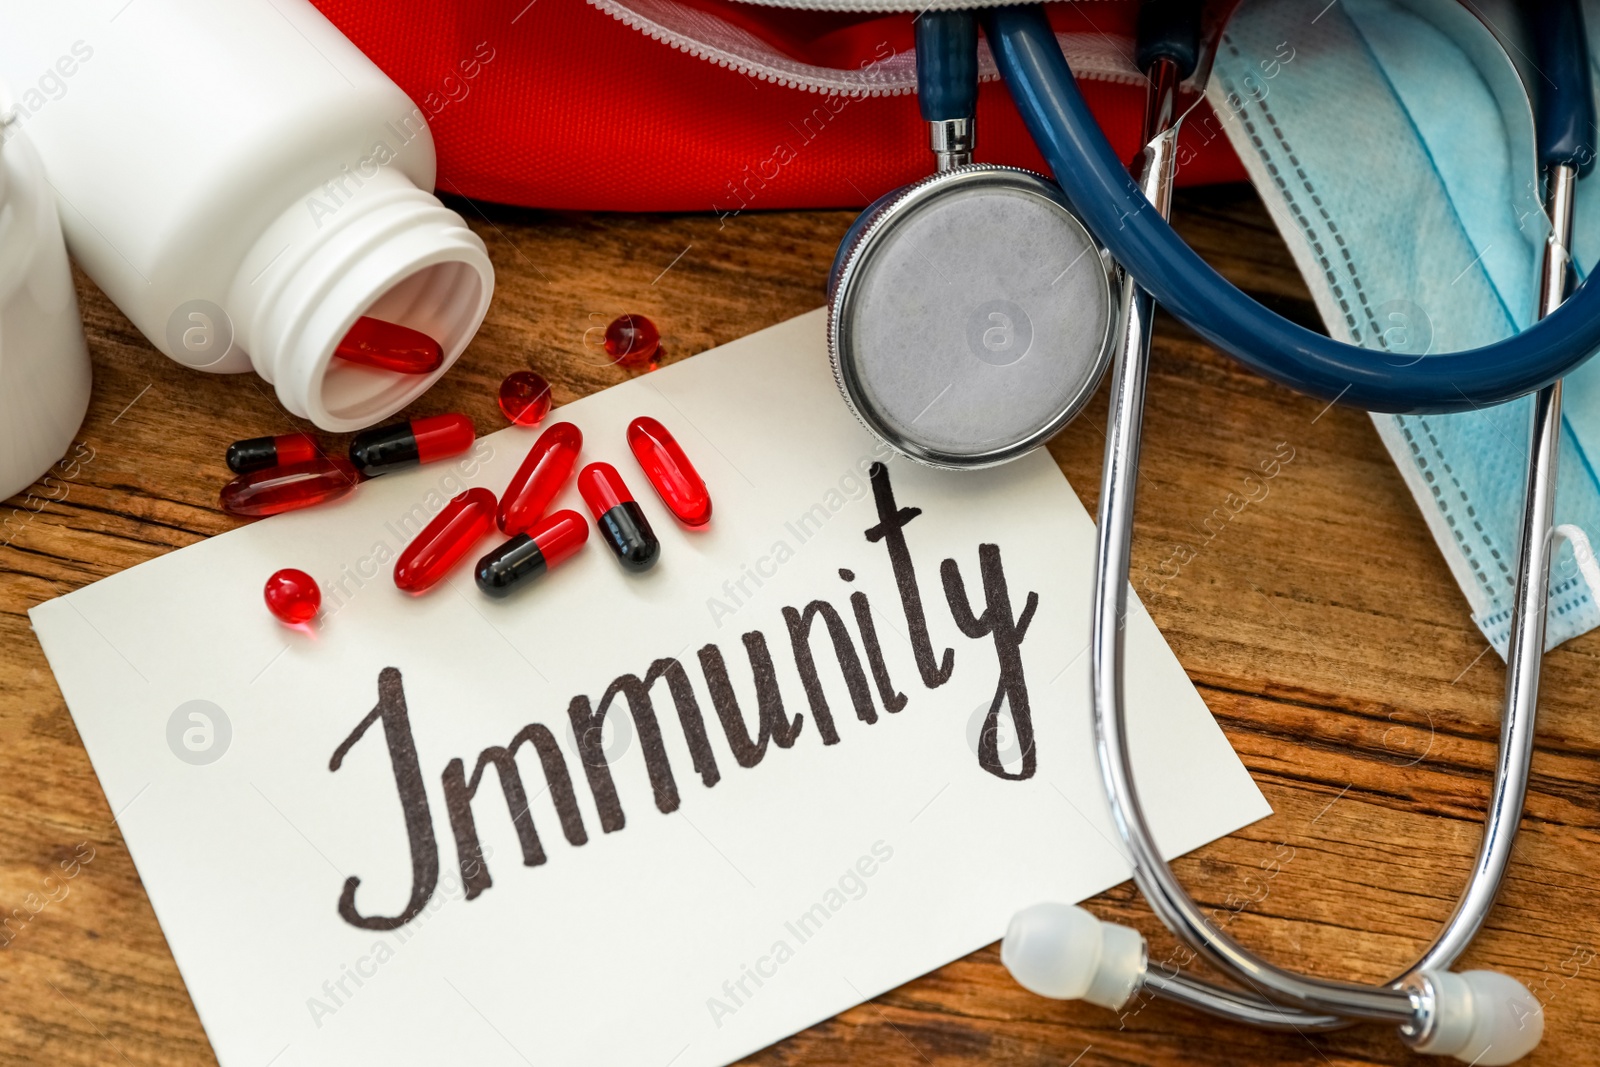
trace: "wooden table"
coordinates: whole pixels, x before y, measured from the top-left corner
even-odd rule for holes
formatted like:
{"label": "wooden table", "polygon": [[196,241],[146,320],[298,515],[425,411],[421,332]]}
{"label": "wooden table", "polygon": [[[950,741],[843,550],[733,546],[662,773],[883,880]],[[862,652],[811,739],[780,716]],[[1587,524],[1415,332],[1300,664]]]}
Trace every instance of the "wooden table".
{"label": "wooden table", "polygon": [[[1474,852],[1494,754],[1503,676],[1365,414],[1296,396],[1245,372],[1166,318],[1156,334],[1132,580],[1277,814],[1180,861],[1176,868],[1203,904],[1236,912],[1234,934],[1280,962],[1332,977],[1382,981],[1406,963],[1447,915]],[[87,279],[78,279],[95,367],[94,401],[79,437],[94,455],[65,486],[8,502],[11,540],[0,553],[0,917],[13,916],[0,951],[0,1064],[183,1064],[216,1062],[25,612],[32,605],[236,525],[216,507],[225,444],[292,424],[258,378],[194,374],[156,353]],[[585,332],[623,312],[643,312],[661,324],[668,361],[685,358],[819,305],[827,268],[850,212],[749,214],[734,219],[547,214],[458,204],[487,243],[498,274],[498,295],[478,339],[426,404],[471,413],[481,433],[503,426],[492,397],[503,375],[531,365],[552,380],[558,404],[618,382],[627,373],[596,357]],[[1153,1003],[1128,1016],[1031,997],[1009,980],[994,945],[756,1055],[751,1063],[797,1065],[1393,1064],[1420,1061],[1378,1026],[1315,1037],[1258,1034]],[[1540,739],[1516,865],[1468,965],[1505,969],[1531,986],[1549,1009],[1545,1043],[1530,1063],[1600,1063],[1600,891],[1600,762],[1593,690],[1600,677],[1600,637],[1588,635],[1546,657]],[[1247,290],[1308,324],[1316,315],[1284,249],[1248,188],[1183,194],[1179,227],[1203,254]],[[1106,401],[1098,401],[1050,449],[1091,510],[1097,495]],[[1155,960],[1175,958],[1175,944],[1126,884],[1090,902],[1097,913],[1144,929]],[[1262,460],[1292,453],[1267,493],[1208,539],[1202,523]],[[1174,578],[1167,562],[1178,542],[1200,547]]]}

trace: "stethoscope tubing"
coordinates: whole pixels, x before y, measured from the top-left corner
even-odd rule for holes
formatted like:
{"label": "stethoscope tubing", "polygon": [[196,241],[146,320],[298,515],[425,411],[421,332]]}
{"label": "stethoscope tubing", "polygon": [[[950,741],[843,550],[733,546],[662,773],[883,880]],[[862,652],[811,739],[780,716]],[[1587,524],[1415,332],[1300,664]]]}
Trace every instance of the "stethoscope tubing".
{"label": "stethoscope tubing", "polygon": [[1177,236],[1132,180],[1086,106],[1041,7],[1034,5],[986,9],[981,16],[992,54],[1028,129],[1076,212],[1133,278],[1165,307],[1202,336],[1262,376],[1319,399],[1381,412],[1425,413],[1473,410],[1516,398],[1552,384],[1600,350],[1600,285],[1581,285],[1560,309],[1515,336],[1469,351],[1433,354],[1402,367],[1379,352],[1339,342],[1301,327],[1262,307],[1219,275]]}

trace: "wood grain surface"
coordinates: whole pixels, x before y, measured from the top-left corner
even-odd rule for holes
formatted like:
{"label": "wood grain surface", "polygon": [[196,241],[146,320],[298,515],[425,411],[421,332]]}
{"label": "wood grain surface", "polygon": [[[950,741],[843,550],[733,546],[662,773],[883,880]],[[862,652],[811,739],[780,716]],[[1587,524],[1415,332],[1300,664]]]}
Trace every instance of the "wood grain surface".
{"label": "wood grain surface", "polygon": [[[1176,865],[1201,903],[1233,912],[1232,932],[1276,961],[1327,976],[1384,981],[1406,965],[1448,914],[1475,849],[1495,748],[1504,667],[1483,639],[1365,414],[1302,398],[1243,371],[1166,317],[1156,334],[1133,565],[1134,585],[1276,813]],[[69,479],[10,500],[0,516],[0,754],[0,914],[31,916],[0,937],[0,1064],[204,1064],[216,1062],[25,611],[33,605],[238,524],[217,506],[226,443],[295,426],[256,377],[195,374],[160,356],[85,277],[78,286],[94,361],[95,397],[78,439],[92,454]],[[624,311],[648,314],[661,326],[667,361],[683,359],[815,307],[848,212],[626,217],[539,213],[457,203],[489,246],[499,285],[486,325],[453,372],[424,400],[428,411],[465,410],[483,434],[504,425],[493,398],[503,375],[530,366],[551,380],[558,405],[623,380],[586,333]],[[1398,1064],[1418,1061],[1382,1026],[1317,1036],[1259,1034],[1150,1001],[1124,1014],[1034,998],[1013,984],[992,946],[755,1055],[750,1063],[776,1065]],[[1466,965],[1504,969],[1532,987],[1547,1008],[1546,1040],[1529,1064],[1600,1063],[1600,761],[1594,693],[1600,678],[1600,636],[1587,635],[1547,655],[1532,789],[1509,883]],[[1304,286],[1250,190],[1229,188],[1183,194],[1176,213],[1194,247],[1244,288],[1303,323],[1316,320]],[[1096,505],[1105,412],[1104,392],[1050,447],[1087,507]],[[1130,886],[1089,902],[1096,913],[1143,929],[1155,961],[1183,958]],[[1266,494],[1208,537],[1203,523],[1263,460],[1293,451]],[[1198,549],[1181,568],[1169,562],[1178,543]],[[34,915],[25,902],[54,896]]]}

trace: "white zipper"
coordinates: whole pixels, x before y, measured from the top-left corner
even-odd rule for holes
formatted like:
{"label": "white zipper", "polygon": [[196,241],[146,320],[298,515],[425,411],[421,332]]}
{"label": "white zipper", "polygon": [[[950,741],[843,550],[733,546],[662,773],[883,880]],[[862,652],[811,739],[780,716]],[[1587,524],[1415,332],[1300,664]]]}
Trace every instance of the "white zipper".
{"label": "white zipper", "polygon": [[[800,62],[782,54],[755,35],[716,16],[672,0],[587,0],[591,5],[633,29],[678,50],[752,78],[810,92],[857,97],[893,96],[915,92],[915,63],[912,51],[892,51],[874,58],[858,70],[840,69]],[[1132,64],[1132,40],[1100,34],[1061,34],[1056,36],[1075,75],[1094,80],[1139,84],[1144,81]],[[903,0],[784,0],[766,5],[845,12],[903,10]],[[998,75],[986,43],[979,43],[979,79],[994,80]],[[1013,0],[934,0],[925,7],[940,8],[1003,4]]]}

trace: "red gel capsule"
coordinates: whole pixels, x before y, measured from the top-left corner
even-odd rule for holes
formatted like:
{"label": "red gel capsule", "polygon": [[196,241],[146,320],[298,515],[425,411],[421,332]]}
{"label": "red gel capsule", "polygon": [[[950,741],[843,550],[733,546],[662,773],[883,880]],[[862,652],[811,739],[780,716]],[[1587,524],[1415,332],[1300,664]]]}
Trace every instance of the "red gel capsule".
{"label": "red gel capsule", "polygon": [[307,622],[315,616],[321,604],[321,593],[314,579],[303,571],[286,567],[269,576],[264,589],[264,598],[269,611],[281,621],[289,625],[297,625]]}
{"label": "red gel capsule", "polygon": [[551,406],[551,391],[549,383],[542,376],[530,371],[519,371],[507,376],[501,384],[498,395],[498,403],[505,417],[513,424],[530,427],[536,425],[549,413]]}
{"label": "red gel capsule", "polygon": [[316,459],[320,453],[317,443],[305,433],[253,438],[234,442],[226,450],[226,463],[235,474],[244,474],[274,466],[302,463]]}
{"label": "red gel capsule", "polygon": [[640,416],[629,425],[627,435],[629,446],[653,487],[667,506],[680,521],[691,527],[702,527],[709,522],[712,514],[712,502],[704,482],[675,439],[657,419]]}
{"label": "red gel capsule", "polygon": [[352,464],[365,475],[374,476],[460,454],[471,448],[476,438],[472,421],[465,415],[453,413],[416,419],[403,423],[379,427],[359,433],[350,443],[349,452]]}
{"label": "red gel capsule", "polygon": [[220,494],[222,508],[232,514],[251,517],[267,516],[310,506],[339,498],[349,493],[360,480],[353,466],[341,458],[320,456],[308,462],[270,468],[241,476],[225,485]]}
{"label": "red gel capsule", "polygon": [[572,474],[582,443],[582,433],[574,424],[562,422],[548,427],[534,443],[501,498],[497,516],[499,528],[510,537],[527,530],[539,520]]}
{"label": "red gel capsule", "polygon": [[659,558],[660,546],[642,510],[613,466],[605,463],[593,463],[582,469],[577,479],[580,492],[594,517],[601,535],[625,569],[637,572],[648,570]]}
{"label": "red gel capsule", "polygon": [[401,553],[394,569],[394,580],[397,587],[412,594],[424,592],[438,582],[494,528],[496,501],[491,491],[480,487],[467,490],[453,498]]}
{"label": "red gel capsule", "polygon": [[576,553],[587,540],[588,522],[576,511],[562,510],[539,522],[530,530],[518,534],[478,561],[475,580],[483,593],[496,598],[506,597],[517,588],[532,581]]}
{"label": "red gel capsule", "polygon": [[616,365],[635,366],[648,363],[657,356],[660,338],[659,331],[651,320],[641,315],[625,314],[612,321],[607,327],[605,333],[605,349]]}
{"label": "red gel capsule", "polygon": [[417,375],[430,373],[442,366],[443,356],[441,344],[428,335],[408,327],[369,317],[360,317],[336,347],[334,355],[349,362],[403,374]]}

